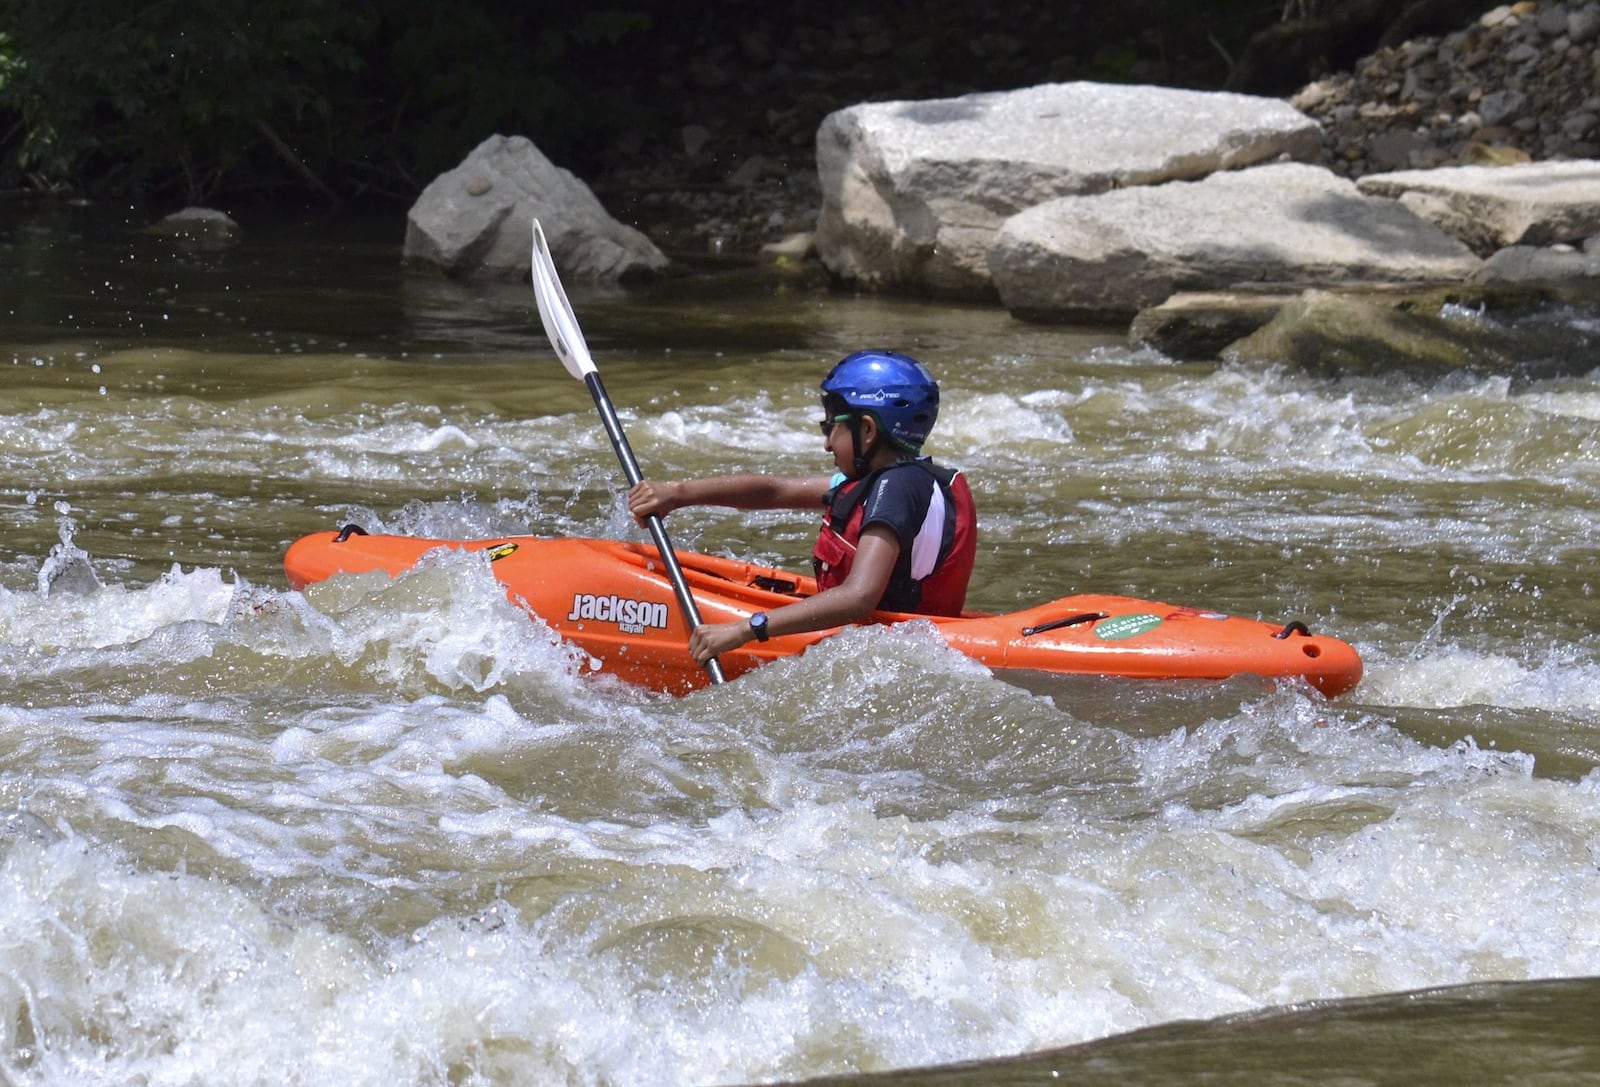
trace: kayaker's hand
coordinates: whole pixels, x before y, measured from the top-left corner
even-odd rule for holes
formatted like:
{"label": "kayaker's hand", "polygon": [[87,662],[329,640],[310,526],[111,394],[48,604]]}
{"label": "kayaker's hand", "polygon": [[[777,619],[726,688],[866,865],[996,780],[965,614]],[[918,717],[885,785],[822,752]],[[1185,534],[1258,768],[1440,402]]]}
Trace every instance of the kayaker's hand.
{"label": "kayaker's hand", "polygon": [[701,625],[696,627],[691,636],[689,644],[690,653],[698,663],[703,664],[711,658],[739,648],[753,637],[748,623],[745,619],[727,622]]}
{"label": "kayaker's hand", "polygon": [[642,480],[630,489],[627,496],[628,511],[642,527],[650,516],[664,517],[680,505],[675,500],[678,485],[674,483],[660,483],[647,480]]}

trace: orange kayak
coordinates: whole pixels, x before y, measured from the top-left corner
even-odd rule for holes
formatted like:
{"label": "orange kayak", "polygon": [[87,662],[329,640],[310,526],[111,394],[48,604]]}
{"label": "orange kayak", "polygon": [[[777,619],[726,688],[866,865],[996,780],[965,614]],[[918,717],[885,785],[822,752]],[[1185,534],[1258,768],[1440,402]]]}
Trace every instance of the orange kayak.
{"label": "orange kayak", "polygon": [[[587,538],[506,537],[472,542],[370,534],[351,528],[306,536],[289,547],[284,560],[288,583],[296,591],[338,574],[382,570],[395,577],[438,547],[487,552],[491,568],[511,598],[598,661],[598,670],[659,691],[682,694],[709,683],[709,675],[687,654],[688,630],[658,550],[652,545]],[[1359,654],[1344,641],[1310,633],[1302,623],[1278,624],[1128,597],[1090,594],[1069,596],[1020,611],[995,615],[970,612],[951,618],[875,612],[868,621],[889,624],[917,619],[931,621],[952,647],[993,669],[1150,679],[1222,679],[1247,673],[1272,678],[1303,678],[1329,698],[1353,689],[1363,672]],[[677,558],[704,622],[727,621],[774,609],[816,591],[813,578],[733,560],[678,550]],[[718,659],[730,679],[776,658],[797,654],[834,631],[819,631],[755,642]]]}

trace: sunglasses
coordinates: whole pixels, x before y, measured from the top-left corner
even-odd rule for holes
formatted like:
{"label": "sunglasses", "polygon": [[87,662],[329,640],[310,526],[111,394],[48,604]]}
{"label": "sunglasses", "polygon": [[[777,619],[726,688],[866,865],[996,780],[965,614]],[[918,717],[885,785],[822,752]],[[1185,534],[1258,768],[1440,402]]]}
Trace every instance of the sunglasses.
{"label": "sunglasses", "polygon": [[826,437],[830,435],[834,426],[842,422],[848,422],[853,417],[848,413],[836,415],[831,418],[821,420],[818,424],[822,435]]}

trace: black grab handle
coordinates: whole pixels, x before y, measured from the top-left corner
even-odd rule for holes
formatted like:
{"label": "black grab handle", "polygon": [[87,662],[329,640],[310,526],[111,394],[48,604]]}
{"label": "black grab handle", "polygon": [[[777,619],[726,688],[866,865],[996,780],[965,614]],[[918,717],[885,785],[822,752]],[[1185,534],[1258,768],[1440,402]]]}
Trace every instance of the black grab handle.
{"label": "black grab handle", "polygon": [[353,535],[368,535],[369,533],[358,525],[350,523],[342,527],[333,542],[338,543],[346,542]]}
{"label": "black grab handle", "polygon": [[1284,626],[1282,630],[1272,636],[1276,639],[1286,639],[1292,634],[1299,634],[1305,636],[1310,636],[1310,630],[1303,622],[1297,621],[1293,621]]}
{"label": "black grab handle", "polygon": [[1029,636],[1061,628],[1100,620],[1108,617],[1108,613],[1102,612],[1086,612],[1069,616],[1036,626],[1023,628],[1021,632],[1022,636]]}

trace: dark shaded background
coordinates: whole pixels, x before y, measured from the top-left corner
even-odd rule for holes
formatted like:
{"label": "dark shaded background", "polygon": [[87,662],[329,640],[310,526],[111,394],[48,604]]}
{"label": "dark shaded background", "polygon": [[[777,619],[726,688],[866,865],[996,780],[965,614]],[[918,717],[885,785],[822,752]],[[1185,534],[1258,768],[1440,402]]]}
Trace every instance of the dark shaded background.
{"label": "dark shaded background", "polygon": [[410,203],[423,186],[490,134],[521,134],[598,189],[721,187],[739,166],[758,154],[784,167],[811,168],[815,130],[827,112],[862,101],[924,98],[1083,79],[1284,95],[1382,45],[1422,32],[1455,28],[1493,4],[1480,0],[1020,0],[988,3],[947,0],[868,6],[856,0],[637,0],[612,4],[399,0],[352,5],[342,0],[209,0],[181,5],[155,0],[7,0],[0,8],[0,192],[111,198],[160,211],[190,203],[249,200],[289,206]]}

